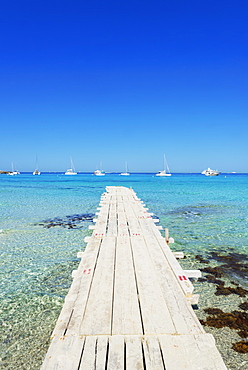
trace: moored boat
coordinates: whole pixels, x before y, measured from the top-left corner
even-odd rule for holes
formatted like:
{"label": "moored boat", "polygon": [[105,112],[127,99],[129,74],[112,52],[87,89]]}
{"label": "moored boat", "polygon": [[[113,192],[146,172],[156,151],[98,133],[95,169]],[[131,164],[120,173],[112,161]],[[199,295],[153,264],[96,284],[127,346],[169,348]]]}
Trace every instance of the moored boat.
{"label": "moored boat", "polygon": [[65,175],[77,175],[77,172],[76,171],[71,157],[70,156],[71,168],[66,170],[68,171],[65,172]]}
{"label": "moored boat", "polygon": [[105,176],[105,173],[102,169],[102,162],[100,162],[100,169],[95,170],[93,174],[97,176]]}
{"label": "moored boat", "polygon": [[40,171],[37,169],[36,168],[33,172],[33,175],[40,175]]}
{"label": "moored boat", "polygon": [[129,176],[130,174],[128,171],[127,161],[125,165],[126,165],[126,171],[121,173],[120,174],[120,175],[125,176]]}
{"label": "moored boat", "polygon": [[36,155],[36,169],[33,171],[33,175],[40,175],[40,171],[38,169],[38,159]]}
{"label": "moored boat", "polygon": [[166,159],[164,154],[164,170],[159,171],[156,175],[157,176],[162,177],[171,176],[171,175]]}
{"label": "moored boat", "polygon": [[9,171],[8,174],[9,175],[13,176],[18,175],[21,173],[16,169],[14,169],[14,165],[12,161],[12,171]]}
{"label": "moored boat", "polygon": [[94,175],[99,176],[104,176],[105,175],[104,171],[100,170],[95,170],[94,173]]}
{"label": "moored boat", "polygon": [[207,170],[202,171],[201,175],[202,174],[204,174],[206,176],[217,176],[221,173],[219,171],[210,169],[210,168],[205,169]]}

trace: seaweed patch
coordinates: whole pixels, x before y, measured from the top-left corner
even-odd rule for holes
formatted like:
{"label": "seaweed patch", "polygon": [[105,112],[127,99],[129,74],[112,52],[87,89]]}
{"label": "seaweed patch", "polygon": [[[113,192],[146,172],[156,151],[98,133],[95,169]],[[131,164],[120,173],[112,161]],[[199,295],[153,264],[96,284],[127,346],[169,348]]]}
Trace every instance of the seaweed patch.
{"label": "seaweed patch", "polygon": [[[248,275],[248,255],[240,253],[241,254],[232,252],[225,254],[222,253],[220,254],[214,251],[210,253],[203,259],[199,254],[194,257],[201,263],[207,264],[212,260],[216,261],[219,265],[215,267],[206,267],[200,270],[214,276],[215,278],[219,278],[225,276],[233,279],[232,280],[231,283],[238,286],[240,284],[245,285],[247,284],[246,279]],[[218,284],[221,281],[214,281],[212,277],[207,276],[209,282]],[[205,279],[201,281],[206,281]]]}
{"label": "seaweed patch", "polygon": [[205,264],[209,264],[209,261],[208,260],[203,258],[202,256],[198,255],[196,255],[195,258],[200,262]]}
{"label": "seaweed patch", "polygon": [[245,289],[239,286],[235,288],[231,287],[225,287],[224,284],[222,285],[218,285],[216,288],[215,296],[216,295],[225,295],[236,294],[240,296],[240,297],[244,297],[248,294],[248,290]]}
{"label": "seaweed patch", "polygon": [[240,304],[239,307],[240,308],[245,311],[248,311],[248,302],[244,302]]}
{"label": "seaweed patch", "polygon": [[248,255],[240,253],[230,253],[225,255],[216,253],[217,252],[211,252],[209,258],[224,264],[220,264],[219,268],[223,273],[224,274],[229,275],[233,275],[233,277],[241,278],[244,279],[244,277],[248,275]]}
{"label": "seaweed patch", "polygon": [[221,266],[219,267],[207,267],[201,270],[202,271],[207,273],[209,273],[202,278],[199,278],[198,281],[202,282],[206,282],[216,284],[216,290],[215,295],[220,296],[220,295],[227,296],[225,295],[235,294],[241,296],[239,297],[244,297],[248,294],[248,290],[245,289],[240,286],[234,282],[231,283],[236,286],[234,287],[228,286],[225,286],[225,282],[219,279],[216,279],[222,277],[223,273]]}
{"label": "seaweed patch", "polygon": [[233,349],[237,352],[242,353],[247,353],[248,351],[248,342],[244,341],[239,341],[241,342],[233,343],[232,348]]}
{"label": "seaweed patch", "polygon": [[[236,310],[229,313],[224,313],[221,309],[215,308],[208,308],[203,311],[212,316],[207,316],[206,320],[200,320],[201,324],[207,326],[218,328],[229,327],[230,329],[234,329],[238,331],[237,334],[242,338],[248,338],[248,313]],[[240,341],[232,344],[232,348],[236,351],[240,353],[244,353],[248,352],[248,342],[244,341]]]}
{"label": "seaweed patch", "polygon": [[35,224],[35,225],[42,226],[48,229],[54,227],[61,227],[69,229],[79,229],[83,227],[82,223],[86,221],[90,222],[94,222],[93,221],[94,214],[88,213],[90,214],[76,214],[63,217],[56,217],[52,219],[47,219]]}
{"label": "seaweed patch", "polygon": [[201,270],[204,272],[206,272],[219,278],[222,277],[222,269],[219,267],[207,267]]}
{"label": "seaweed patch", "polygon": [[218,206],[214,205],[210,205],[201,204],[197,205],[192,205],[177,208],[173,210],[168,212],[167,214],[182,216],[188,219],[189,218],[199,218],[205,215],[209,215],[210,214],[215,213],[220,210],[219,209]]}

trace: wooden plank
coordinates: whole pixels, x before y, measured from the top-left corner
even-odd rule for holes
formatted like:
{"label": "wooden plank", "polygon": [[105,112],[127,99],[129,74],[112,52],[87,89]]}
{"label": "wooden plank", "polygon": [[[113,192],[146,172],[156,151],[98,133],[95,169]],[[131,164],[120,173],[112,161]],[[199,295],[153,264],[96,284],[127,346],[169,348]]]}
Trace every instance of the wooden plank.
{"label": "wooden plank", "polygon": [[[76,323],[77,319],[75,316],[75,308],[78,303],[75,302],[80,302],[81,310],[84,310],[89,292],[98,254],[101,243],[101,240],[92,238],[88,244],[85,251],[78,268],[77,278],[74,279],[67,295],[63,306],[55,327],[52,334],[52,337],[56,335],[62,336],[67,332],[69,325],[73,327],[73,322]],[[76,330],[73,334],[77,334]]]}
{"label": "wooden plank", "polygon": [[106,369],[108,353],[108,345],[109,347],[108,340],[109,342],[108,336],[98,336],[97,342],[96,359],[95,370],[101,370]]}
{"label": "wooden plank", "polygon": [[202,276],[202,274],[200,270],[184,270],[184,272],[188,278],[198,278]]}
{"label": "wooden plank", "polygon": [[[221,356],[215,345],[215,341],[213,336],[212,335],[207,333],[208,334],[198,335],[194,335],[195,341],[196,344],[197,342],[198,354],[198,359],[196,363],[195,370],[198,364],[198,368],[204,364],[206,370],[225,370],[227,369]],[[201,357],[202,358],[206,359],[202,362],[200,361]],[[192,348],[191,354],[192,353],[194,349]]]}
{"label": "wooden plank", "polygon": [[193,285],[192,284],[184,273],[184,272],[178,261],[176,259],[168,245],[162,237],[160,233],[152,222],[153,221],[147,219],[143,221],[144,223],[144,228],[147,229],[151,228],[152,231],[158,241],[161,248],[165,256],[171,267],[172,271],[173,271],[176,278],[180,283],[180,285],[186,296],[186,297],[190,297],[191,296],[194,289]]}
{"label": "wooden plank", "polygon": [[145,334],[168,333],[176,333],[176,330],[165,302],[163,294],[151,261],[143,237],[130,237],[131,241],[134,263],[136,278],[138,286],[138,290],[141,306],[141,310],[144,332]]}
{"label": "wooden plank", "polygon": [[60,337],[57,336],[53,341],[53,346],[49,348],[44,361],[41,367],[41,370],[77,370],[80,362],[81,355],[83,350],[85,338],[83,337],[72,336]]}
{"label": "wooden plank", "polygon": [[[144,235],[150,255],[157,273],[157,277],[160,282],[163,291],[167,306],[170,312],[173,321],[177,329],[177,332],[186,334],[192,332],[198,333],[204,331],[192,309],[180,293],[181,283],[180,279],[176,279],[171,266],[167,263],[173,259],[174,259],[173,263],[184,276],[183,271],[172,253],[169,253],[169,261],[167,258],[168,253],[165,252],[161,247],[158,239],[154,237],[154,231],[156,227],[152,221],[147,219],[139,219],[143,235]],[[190,287],[190,292],[191,292],[193,285],[189,281]],[[134,208],[134,213],[137,214],[138,210]],[[157,233],[157,229],[155,233]]]}
{"label": "wooden plank", "polygon": [[107,227],[107,236],[117,236],[117,217],[116,212],[117,214],[116,199],[115,202],[111,203],[110,206],[109,213],[109,217]]}
{"label": "wooden plank", "polygon": [[78,368],[78,370],[86,370],[84,369],[91,370],[95,370],[96,356],[96,351],[97,337],[95,336],[86,336],[85,339],[84,349],[82,355],[80,363],[80,365]]}
{"label": "wooden plank", "polygon": [[[170,335],[160,335],[159,338],[160,345],[164,361],[165,367],[166,369],[171,370],[176,369],[193,370],[193,366],[192,362],[197,355],[196,353],[189,358],[187,352],[185,348],[185,344],[188,340],[188,336],[180,335],[168,336]],[[201,368],[197,369],[200,370]]]}
{"label": "wooden plank", "polygon": [[226,367],[215,345],[213,335],[204,333],[205,334],[191,335],[185,335],[169,336],[163,335],[159,336],[159,339],[161,347],[166,368],[171,369],[199,370],[226,370]]}
{"label": "wooden plank", "polygon": [[[86,307],[85,312],[82,317],[79,332],[82,335],[111,335],[112,313],[112,306],[114,273],[115,255],[115,248],[116,242],[115,238],[109,237],[105,237],[102,242],[98,258],[94,276],[92,283],[91,288]],[[80,313],[83,313],[80,307],[78,307]]]}
{"label": "wooden plank", "polygon": [[122,197],[119,197],[117,205],[117,221],[118,231],[117,229],[118,236],[129,236],[128,224],[127,223],[124,207],[122,200]]}
{"label": "wooden plank", "polygon": [[129,231],[131,237],[134,236],[142,236],[142,233],[138,220],[134,218],[131,218],[127,216],[127,219]]}
{"label": "wooden plank", "polygon": [[124,370],[124,363],[125,365],[124,355],[125,349],[124,351],[125,346],[124,341],[124,336],[118,336],[114,335],[114,336],[109,337],[109,352],[108,357],[107,370]]}
{"label": "wooden plank", "polygon": [[108,355],[108,336],[87,336],[85,342],[84,349],[79,369],[77,370],[102,370],[106,368],[107,361]]}
{"label": "wooden plank", "polygon": [[171,318],[175,326],[177,333],[184,334],[188,334],[192,332],[197,333],[203,332],[203,329],[191,307],[182,292],[179,282],[175,277],[165,256],[161,249],[157,239],[154,238],[152,230],[147,227],[143,227],[146,223],[141,219],[140,222],[144,234],[148,252],[153,263],[153,267],[162,290],[167,307],[170,313]]}
{"label": "wooden plank", "polygon": [[129,232],[131,236],[141,236],[142,234],[140,226],[137,218],[134,212],[130,203],[128,202],[124,202],[124,207],[126,218],[128,224]]}
{"label": "wooden plank", "polygon": [[114,293],[113,316],[112,333],[113,335],[122,334],[132,334],[136,335],[138,334],[142,335],[143,333],[137,292],[133,263],[130,241],[128,237],[118,237],[117,240],[116,257],[115,276]]}
{"label": "wooden plank", "polygon": [[176,259],[183,259],[185,256],[183,252],[173,252],[173,256],[174,255]]}
{"label": "wooden plank", "polygon": [[146,336],[143,341],[144,358],[145,362],[145,369],[148,370],[161,370],[165,369],[159,343],[156,337],[154,336]]}
{"label": "wooden plank", "polygon": [[143,370],[144,368],[144,362],[142,350],[142,338],[137,336],[127,336],[125,337],[126,355],[126,370]]}
{"label": "wooden plank", "polygon": [[187,336],[187,341],[184,343],[186,352],[186,356],[190,359],[191,358],[192,365],[191,370],[197,370],[199,369],[204,370],[222,370],[226,369],[223,361],[215,345],[213,337],[211,334],[203,334],[201,335]]}
{"label": "wooden plank", "polygon": [[100,212],[99,213],[98,219],[94,229],[93,236],[96,237],[104,237],[106,234],[107,224],[109,213],[109,203],[105,203],[101,208]]}

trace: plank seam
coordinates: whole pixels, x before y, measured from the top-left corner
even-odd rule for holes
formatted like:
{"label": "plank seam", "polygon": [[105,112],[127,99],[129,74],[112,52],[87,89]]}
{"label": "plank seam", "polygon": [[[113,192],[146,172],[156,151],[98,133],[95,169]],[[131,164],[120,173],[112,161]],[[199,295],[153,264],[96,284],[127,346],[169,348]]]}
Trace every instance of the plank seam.
{"label": "plank seam", "polygon": [[83,354],[86,340],[86,338],[84,338],[84,341],[82,349],[80,356],[79,362],[78,365],[77,370],[80,370],[80,365],[82,361]]}
{"label": "plank seam", "polygon": [[110,331],[112,336],[113,332],[113,326],[114,310],[115,293],[115,285],[116,271],[115,273],[116,267],[116,263],[117,247],[117,240],[115,236],[115,247],[114,264],[113,280],[112,293],[112,304],[111,321],[111,329]]}
{"label": "plank seam", "polygon": [[162,362],[163,364],[164,370],[166,370],[166,367],[164,358],[162,349],[161,344],[158,338],[158,342],[160,350]]}
{"label": "plank seam", "polygon": [[109,355],[109,337],[108,339],[106,353],[106,359],[105,366],[105,370],[107,370]]}
{"label": "plank seam", "polygon": [[139,307],[140,315],[142,330],[142,334],[145,335],[144,324],[142,314],[140,298],[138,286],[136,271],[134,262],[133,247],[130,239],[130,245],[132,256],[132,260],[134,272],[135,281],[137,294],[138,302]]}
{"label": "plank seam", "polygon": [[65,336],[69,326],[72,316],[73,315],[74,309],[72,309],[72,310],[69,317],[66,327],[64,331],[63,336]]}

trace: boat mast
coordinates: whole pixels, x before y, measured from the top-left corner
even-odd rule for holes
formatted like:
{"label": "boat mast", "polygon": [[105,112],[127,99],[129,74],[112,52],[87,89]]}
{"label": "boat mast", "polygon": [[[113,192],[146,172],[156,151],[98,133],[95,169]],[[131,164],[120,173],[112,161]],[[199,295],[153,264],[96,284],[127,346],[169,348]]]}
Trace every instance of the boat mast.
{"label": "boat mast", "polygon": [[167,162],[166,159],[165,154],[164,156],[164,167],[165,173],[170,173],[170,170]]}
{"label": "boat mast", "polygon": [[72,157],[70,157],[71,165],[71,169],[72,167],[73,172],[75,172],[75,168],[72,160]]}

